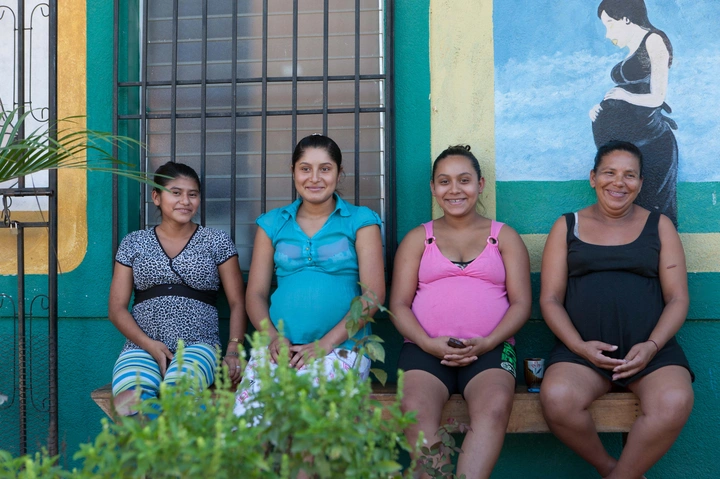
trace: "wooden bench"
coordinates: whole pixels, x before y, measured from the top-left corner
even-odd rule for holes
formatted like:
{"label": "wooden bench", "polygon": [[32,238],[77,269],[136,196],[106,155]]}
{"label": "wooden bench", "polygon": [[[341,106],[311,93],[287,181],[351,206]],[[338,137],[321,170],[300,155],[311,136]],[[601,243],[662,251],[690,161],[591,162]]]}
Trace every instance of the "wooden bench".
{"label": "wooden bench", "polygon": [[[640,414],[640,402],[636,395],[630,392],[613,392],[604,395],[593,402],[590,408],[598,432],[614,432],[627,433]],[[542,414],[539,394],[527,392],[525,386],[517,386],[514,397],[513,406],[506,433],[546,433],[550,432]],[[443,410],[441,423],[470,424],[470,420],[466,404],[461,395],[455,394],[450,397]],[[384,405],[394,403],[396,390],[394,385],[385,387],[375,384],[372,397]]]}
{"label": "wooden bench", "polygon": [[[640,403],[635,394],[628,392],[612,392],[602,396],[591,405],[590,410],[598,432],[627,433],[640,414]],[[507,430],[508,433],[547,433],[549,430],[541,411],[539,394],[526,392],[525,386],[518,386],[514,398],[513,407]],[[470,424],[466,403],[461,395],[451,395],[443,410],[442,423]],[[100,408],[112,419],[113,415],[111,384],[107,384],[91,393],[91,397]],[[384,405],[391,404],[395,401],[396,393],[395,385],[382,386],[376,384],[373,388],[372,398]]]}

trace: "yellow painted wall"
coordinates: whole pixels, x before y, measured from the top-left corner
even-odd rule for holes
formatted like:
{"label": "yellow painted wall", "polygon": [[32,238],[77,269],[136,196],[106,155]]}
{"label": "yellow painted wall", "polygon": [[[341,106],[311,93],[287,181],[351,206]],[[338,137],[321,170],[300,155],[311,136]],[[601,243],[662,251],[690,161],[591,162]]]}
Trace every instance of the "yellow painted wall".
{"label": "yellow painted wall", "polygon": [[[680,236],[685,251],[688,271],[693,273],[708,272],[716,272],[720,271],[720,255],[715,253],[720,250],[720,234],[714,233],[681,233]],[[547,235],[541,234],[524,234],[522,237],[529,251],[531,263],[531,271],[536,272],[540,272],[542,253]]]}
{"label": "yellow painted wall", "polygon": [[[86,114],[86,6],[84,0],[64,0],[59,2],[58,23],[58,118],[64,118]],[[58,222],[58,256],[60,272],[67,272],[76,268],[82,261],[87,249],[87,217],[86,210],[87,198],[86,173],[81,170],[60,170],[58,176],[59,203]],[[25,254],[26,274],[47,274],[47,231],[37,228],[28,228],[25,235]],[[8,229],[0,229],[0,275],[17,274],[16,249],[16,239]],[[22,221],[43,221],[39,212],[11,211],[13,220]],[[78,129],[85,129],[85,118],[75,118],[72,126]]]}
{"label": "yellow painted wall", "polygon": [[[494,71],[492,13],[492,0],[459,1],[455,0],[430,0],[430,63],[431,85],[431,153],[433,158],[450,145],[469,144],[480,163],[486,186],[481,199],[486,215],[495,218],[495,156],[494,133]],[[433,216],[438,217],[439,207],[433,203]]]}

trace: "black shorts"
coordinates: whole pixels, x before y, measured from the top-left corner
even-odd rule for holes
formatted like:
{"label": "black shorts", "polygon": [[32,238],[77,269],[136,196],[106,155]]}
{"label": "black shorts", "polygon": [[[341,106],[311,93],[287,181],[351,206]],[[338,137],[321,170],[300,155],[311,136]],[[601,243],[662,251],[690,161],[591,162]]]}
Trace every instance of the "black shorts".
{"label": "black shorts", "polygon": [[447,388],[450,395],[459,393],[464,395],[464,391],[470,381],[481,372],[490,369],[498,368],[506,371],[516,378],[516,372],[517,360],[514,346],[507,342],[503,342],[495,348],[482,355],[471,364],[461,367],[455,367],[443,365],[440,359],[424,351],[414,343],[405,343],[402,348],[397,367],[403,371],[418,370],[426,371],[441,380]]}
{"label": "black shorts", "polygon": [[659,350],[653,358],[645,368],[631,377],[612,381],[613,371],[597,367],[589,361],[574,353],[566,346],[562,342],[558,340],[550,354],[549,359],[546,363],[546,369],[555,363],[564,362],[579,364],[590,368],[609,381],[614,385],[626,388],[630,384],[647,375],[663,367],[673,365],[681,366],[687,369],[691,375],[691,379],[694,383],[695,376],[683,351],[675,337],[672,337],[663,348]]}

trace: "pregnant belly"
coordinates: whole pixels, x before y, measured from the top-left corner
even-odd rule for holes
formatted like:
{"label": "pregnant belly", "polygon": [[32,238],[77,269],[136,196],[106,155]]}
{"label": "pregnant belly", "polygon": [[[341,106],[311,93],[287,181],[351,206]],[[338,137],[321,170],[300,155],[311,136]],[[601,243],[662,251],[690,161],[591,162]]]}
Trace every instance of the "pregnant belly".
{"label": "pregnant belly", "polygon": [[635,344],[646,340],[656,325],[664,307],[659,281],[633,274],[612,271],[608,272],[598,272],[579,277],[570,278],[565,299],[565,307],[577,331],[585,341],[596,340],[619,346],[618,354],[622,357]]}
{"label": "pregnant belly", "polygon": [[599,104],[602,108],[592,125],[593,135],[597,148],[611,140],[621,140],[631,142],[639,146],[659,136],[668,128],[663,120],[659,108],[650,108],[637,106],[621,100],[605,100]]}

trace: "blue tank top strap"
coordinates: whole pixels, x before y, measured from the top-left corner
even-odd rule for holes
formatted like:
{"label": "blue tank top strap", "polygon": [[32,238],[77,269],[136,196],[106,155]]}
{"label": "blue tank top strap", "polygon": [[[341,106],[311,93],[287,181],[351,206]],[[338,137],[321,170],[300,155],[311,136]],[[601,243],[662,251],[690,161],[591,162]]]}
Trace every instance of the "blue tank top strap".
{"label": "blue tank top strap", "polygon": [[498,237],[501,229],[504,223],[498,222],[492,219],[490,235],[487,239],[488,244],[495,245],[498,243]]}
{"label": "blue tank top strap", "polygon": [[433,243],[435,240],[433,226],[433,222],[432,220],[428,222],[423,224],[426,234],[426,245]]}

